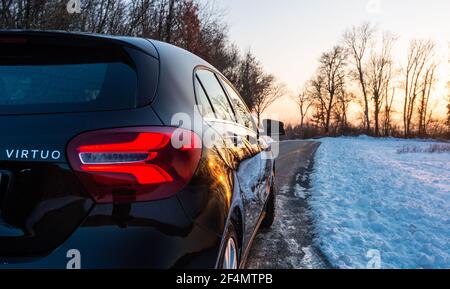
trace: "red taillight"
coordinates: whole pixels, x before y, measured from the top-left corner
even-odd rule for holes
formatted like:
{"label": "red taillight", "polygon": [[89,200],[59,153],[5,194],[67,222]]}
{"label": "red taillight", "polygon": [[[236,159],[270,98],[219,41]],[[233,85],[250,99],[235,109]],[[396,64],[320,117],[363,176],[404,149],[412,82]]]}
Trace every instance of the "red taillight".
{"label": "red taillight", "polygon": [[102,130],[85,133],[74,138],[68,145],[67,153],[70,164],[87,190],[98,203],[146,201],[168,198],[174,195],[188,183],[196,171],[201,155],[201,140],[198,135],[193,132],[184,129],[163,127],[139,127]]}

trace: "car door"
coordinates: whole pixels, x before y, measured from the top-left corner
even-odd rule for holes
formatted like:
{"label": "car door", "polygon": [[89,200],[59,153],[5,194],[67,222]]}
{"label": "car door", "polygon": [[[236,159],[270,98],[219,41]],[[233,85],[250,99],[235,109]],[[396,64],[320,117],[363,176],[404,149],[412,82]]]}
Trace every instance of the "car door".
{"label": "car door", "polygon": [[[225,147],[221,150],[225,159],[231,160],[230,165],[236,176],[238,182],[234,192],[239,191],[241,196],[244,209],[243,215],[244,219],[244,243],[248,241],[257,224],[261,208],[260,191],[259,185],[260,177],[260,162],[257,156],[260,151],[257,142],[257,132],[244,125],[246,122],[241,118],[237,108],[232,103],[228,97],[225,86],[214,72],[205,69],[201,69],[196,71],[196,76],[201,83],[206,93],[206,97],[212,106],[214,111],[214,118],[208,118],[206,119],[221,135],[225,141]],[[250,126],[249,119],[246,119],[248,127]]]}
{"label": "car door", "polygon": [[252,234],[256,228],[260,216],[263,210],[267,196],[266,187],[266,175],[265,170],[266,164],[262,157],[263,152],[259,144],[258,137],[257,128],[247,107],[238,93],[235,89],[226,79],[222,78],[222,84],[227,93],[238,121],[242,134],[240,135],[243,140],[243,145],[246,146],[250,153],[249,157],[245,159],[240,163],[239,171],[241,189],[244,193],[244,199],[249,210],[246,214],[248,225],[246,238],[250,239]]}

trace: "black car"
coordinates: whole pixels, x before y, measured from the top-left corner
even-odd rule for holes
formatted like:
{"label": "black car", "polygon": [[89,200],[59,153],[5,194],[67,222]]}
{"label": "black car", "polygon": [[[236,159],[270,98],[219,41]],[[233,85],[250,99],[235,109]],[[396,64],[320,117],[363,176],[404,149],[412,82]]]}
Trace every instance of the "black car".
{"label": "black car", "polygon": [[202,59],[184,50],[168,44],[147,39],[49,31],[0,31],[0,268],[240,268],[244,266],[252,241],[259,227],[270,227],[274,217],[274,163],[269,147],[260,137],[257,126],[238,93],[222,74]]}

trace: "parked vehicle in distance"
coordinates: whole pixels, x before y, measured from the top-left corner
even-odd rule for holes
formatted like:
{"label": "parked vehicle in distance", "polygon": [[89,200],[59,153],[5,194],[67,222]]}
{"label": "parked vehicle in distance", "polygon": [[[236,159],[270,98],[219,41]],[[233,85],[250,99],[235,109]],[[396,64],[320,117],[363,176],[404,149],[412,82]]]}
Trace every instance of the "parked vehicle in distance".
{"label": "parked vehicle in distance", "polygon": [[168,44],[147,39],[49,31],[0,31],[0,268],[243,268],[253,237],[260,226],[268,227],[273,223],[275,203],[274,178],[274,162],[269,148],[261,138],[250,112],[233,86],[220,72],[200,58],[184,50]]}

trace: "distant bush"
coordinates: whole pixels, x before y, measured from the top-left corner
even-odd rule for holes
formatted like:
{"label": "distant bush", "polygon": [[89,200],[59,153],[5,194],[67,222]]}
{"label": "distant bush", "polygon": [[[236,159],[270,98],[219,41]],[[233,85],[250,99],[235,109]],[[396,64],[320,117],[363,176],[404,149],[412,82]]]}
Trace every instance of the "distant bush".
{"label": "distant bush", "polygon": [[[307,122],[302,126],[298,125],[288,124],[285,127],[286,135],[281,138],[282,140],[305,139],[312,139],[326,137],[356,136],[365,135],[375,137],[374,133],[369,133],[362,127],[349,124],[345,126],[338,126],[333,123],[330,125],[329,132],[325,133],[320,125],[311,122]],[[388,131],[382,131],[380,137],[388,137],[408,139],[423,139],[425,140],[434,139],[432,140],[446,143],[450,140],[450,130],[448,133],[439,126],[439,129],[430,129],[427,134],[420,135],[416,132],[411,132],[409,136],[405,137],[401,126],[396,125],[392,125]],[[427,151],[433,152],[430,148],[427,148]],[[416,150],[422,151],[421,149],[417,148]],[[443,152],[448,152],[445,148]],[[414,148],[409,148],[413,150],[414,152]],[[434,152],[439,152],[439,148],[438,150]],[[409,153],[408,149],[405,150]]]}
{"label": "distant bush", "polygon": [[411,145],[406,145],[396,151],[400,154],[407,153],[450,153],[450,144],[432,144],[426,147],[423,147]]}

